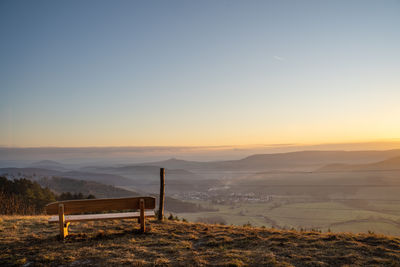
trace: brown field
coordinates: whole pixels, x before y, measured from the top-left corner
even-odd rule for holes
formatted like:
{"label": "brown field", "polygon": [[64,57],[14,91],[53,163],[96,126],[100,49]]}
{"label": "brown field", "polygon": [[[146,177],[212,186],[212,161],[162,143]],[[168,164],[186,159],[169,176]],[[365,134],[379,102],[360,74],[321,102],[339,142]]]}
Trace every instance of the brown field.
{"label": "brown field", "polygon": [[155,221],[148,221],[148,233],[139,234],[139,224],[133,220],[88,222],[71,224],[70,234],[64,243],[57,239],[57,225],[48,225],[46,216],[0,216],[0,266],[60,266],[114,266],[118,265],[149,266],[287,266],[400,266],[400,238],[373,234],[323,233],[309,231],[305,232],[236,226],[211,225],[176,221],[166,221],[162,223]]}

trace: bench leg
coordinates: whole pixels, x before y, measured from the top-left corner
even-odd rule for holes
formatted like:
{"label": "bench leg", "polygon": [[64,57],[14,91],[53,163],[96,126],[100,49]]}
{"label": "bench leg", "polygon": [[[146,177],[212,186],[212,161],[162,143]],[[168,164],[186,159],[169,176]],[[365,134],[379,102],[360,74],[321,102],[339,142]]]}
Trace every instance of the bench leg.
{"label": "bench leg", "polygon": [[68,228],[70,223],[69,222],[65,222],[64,210],[64,206],[65,205],[61,204],[59,206],[59,223],[60,237],[63,241],[68,234]]}
{"label": "bench leg", "polygon": [[145,231],[145,206],[144,199],[140,199],[140,217],[141,231],[143,234]]}

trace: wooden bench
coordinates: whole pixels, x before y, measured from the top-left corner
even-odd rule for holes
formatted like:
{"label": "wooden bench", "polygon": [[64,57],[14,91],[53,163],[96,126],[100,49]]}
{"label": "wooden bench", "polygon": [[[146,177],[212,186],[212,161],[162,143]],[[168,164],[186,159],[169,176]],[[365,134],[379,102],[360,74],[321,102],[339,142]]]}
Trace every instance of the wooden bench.
{"label": "wooden bench", "polygon": [[[141,225],[141,231],[145,233],[145,217],[155,217],[155,197],[132,197],[130,198],[100,199],[76,200],[54,202],[46,205],[46,213],[49,215],[56,215],[58,216],[53,216],[49,219],[49,223],[59,223],[60,236],[62,240],[68,235],[68,227],[71,222],[101,220],[131,219],[138,218]],[[82,214],[85,213],[94,213],[114,211],[123,211],[125,210],[141,210],[138,212],[104,213],[96,214]]]}

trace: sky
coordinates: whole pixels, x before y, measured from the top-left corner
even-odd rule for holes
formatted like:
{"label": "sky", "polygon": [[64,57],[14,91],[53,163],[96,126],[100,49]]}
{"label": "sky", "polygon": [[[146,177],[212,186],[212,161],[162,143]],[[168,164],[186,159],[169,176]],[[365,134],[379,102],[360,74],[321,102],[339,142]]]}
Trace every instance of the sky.
{"label": "sky", "polygon": [[15,147],[150,146],[205,146],[275,144],[308,144],[386,140],[400,137],[400,1],[284,1],[96,1],[20,1],[2,0],[0,6],[0,146]]}

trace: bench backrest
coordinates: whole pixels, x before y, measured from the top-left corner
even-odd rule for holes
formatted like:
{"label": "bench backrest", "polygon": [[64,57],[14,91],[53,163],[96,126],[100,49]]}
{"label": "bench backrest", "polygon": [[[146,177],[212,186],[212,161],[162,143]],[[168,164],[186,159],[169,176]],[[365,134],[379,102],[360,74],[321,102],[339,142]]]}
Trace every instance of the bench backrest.
{"label": "bench backrest", "polygon": [[155,205],[156,201],[154,197],[132,197],[128,198],[101,199],[74,200],[64,201],[55,202],[51,203],[46,206],[46,213],[49,215],[53,215],[58,214],[59,204],[64,204],[64,214],[77,214],[87,212],[102,212],[114,210],[123,210],[140,209],[140,199],[144,199],[145,203],[145,209],[155,209]]}

